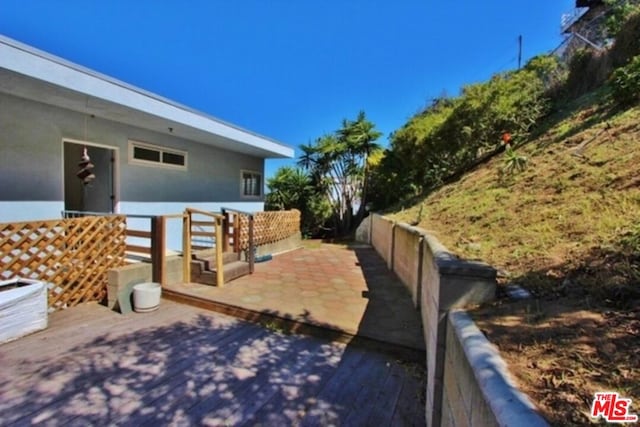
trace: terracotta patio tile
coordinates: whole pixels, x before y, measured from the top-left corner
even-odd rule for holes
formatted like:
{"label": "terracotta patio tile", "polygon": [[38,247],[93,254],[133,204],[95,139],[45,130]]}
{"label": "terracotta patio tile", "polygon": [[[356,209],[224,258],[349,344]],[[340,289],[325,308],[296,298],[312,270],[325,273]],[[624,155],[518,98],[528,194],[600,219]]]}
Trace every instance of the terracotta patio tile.
{"label": "terracotta patio tile", "polygon": [[384,260],[370,248],[346,249],[340,246],[326,245],[318,249],[300,249],[276,256],[271,261],[257,264],[255,273],[230,282],[223,289],[202,285],[181,285],[182,291],[208,299],[259,311],[286,316],[306,322],[329,325],[354,333],[416,348],[424,348],[419,312],[413,308],[409,293],[398,281],[397,277],[387,269]]}

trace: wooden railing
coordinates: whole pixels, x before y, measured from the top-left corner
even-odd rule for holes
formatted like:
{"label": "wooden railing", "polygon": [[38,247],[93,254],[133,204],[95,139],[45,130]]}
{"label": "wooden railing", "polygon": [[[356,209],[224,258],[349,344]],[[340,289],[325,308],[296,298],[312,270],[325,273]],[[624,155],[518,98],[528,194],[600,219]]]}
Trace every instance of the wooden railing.
{"label": "wooden railing", "polygon": [[[153,262],[154,255],[161,249],[164,251],[164,222],[161,216],[130,214],[121,214],[127,218],[126,236],[128,239],[126,246],[126,261],[130,263],[139,261],[145,258],[149,258]],[[64,218],[74,218],[90,216],[110,216],[115,214],[102,212],[64,210],[62,214]],[[141,224],[136,225],[139,228],[133,228],[130,220],[149,220],[146,227]],[[130,238],[133,238],[135,243],[132,243]]]}
{"label": "wooden railing", "polygon": [[[193,249],[202,249],[215,246],[216,256],[216,285],[221,288],[224,284],[223,259],[223,228],[224,219],[223,215],[193,208],[187,208],[184,213],[183,220],[183,273],[185,281],[189,281],[191,276],[191,255]],[[203,246],[203,242],[207,242],[207,238],[211,239],[211,246]],[[193,245],[195,236],[197,245]],[[201,217],[208,218],[203,220]]]}
{"label": "wooden railing", "polygon": [[[183,218],[185,214],[177,214],[157,216],[152,215],[122,214],[127,220],[125,234],[127,239],[125,249],[125,262],[130,263],[137,262],[147,259],[152,263],[152,280],[162,284],[166,283],[165,259],[166,255],[166,223],[168,219]],[[77,218],[91,216],[112,216],[116,214],[100,212],[64,210],[62,214],[64,218]],[[148,228],[139,224],[136,229],[132,227],[131,220],[148,220]],[[133,244],[130,240],[135,239]]]}
{"label": "wooden railing", "polygon": [[[151,261],[153,281],[165,284],[166,231],[168,219],[182,218],[183,224],[182,240],[183,262],[183,275],[185,281],[191,281],[191,260],[193,251],[214,248],[216,252],[217,286],[224,286],[223,252],[232,251],[239,254],[244,252],[246,260],[249,264],[250,272],[254,273],[255,263],[255,231],[256,214],[223,207],[221,214],[189,207],[181,214],[156,216],[152,215],[122,214],[127,218],[126,235],[126,257],[129,262],[140,261],[140,255]],[[82,211],[63,211],[63,218],[74,218],[90,216],[114,216],[110,213]],[[266,232],[269,227],[261,226],[262,240],[266,243],[271,242],[273,235],[281,236],[282,230],[274,234],[273,230]],[[266,215],[260,218],[260,223],[279,220]],[[290,212],[284,214],[288,215],[276,228],[289,223]],[[149,227],[141,226],[140,220],[149,220]],[[139,223],[133,228],[130,220],[135,220]]]}
{"label": "wooden railing", "polygon": [[[154,217],[151,222],[151,231],[150,235],[151,243],[152,280],[161,284],[162,285],[166,285],[166,238],[167,220],[174,219],[182,219],[184,222],[185,214],[171,214]],[[185,277],[184,281],[189,281],[189,279]]]}
{"label": "wooden railing", "polygon": [[[240,253],[245,250],[245,256],[250,268],[250,273],[254,273],[255,257],[254,230],[255,217],[253,213],[227,208],[220,208],[224,218],[223,229],[224,229],[223,244],[224,251],[228,251],[232,246],[233,252]],[[246,239],[243,239],[243,233],[246,233]]]}

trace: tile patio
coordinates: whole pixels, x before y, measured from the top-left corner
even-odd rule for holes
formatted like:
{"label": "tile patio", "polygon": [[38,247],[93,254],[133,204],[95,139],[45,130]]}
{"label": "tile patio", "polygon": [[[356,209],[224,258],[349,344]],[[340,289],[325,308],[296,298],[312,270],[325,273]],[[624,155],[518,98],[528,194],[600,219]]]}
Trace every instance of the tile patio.
{"label": "tile patio", "polygon": [[276,256],[270,261],[256,264],[254,274],[242,277],[226,284],[223,288],[189,283],[166,286],[167,295],[186,295],[202,301],[213,301],[212,308],[232,314],[235,307],[249,312],[269,315],[340,332],[348,336],[363,337],[424,352],[424,341],[419,313],[413,306],[408,292],[397,277],[389,271],[381,257],[370,246],[358,245],[347,247],[340,245],[323,244],[318,247],[302,248]]}

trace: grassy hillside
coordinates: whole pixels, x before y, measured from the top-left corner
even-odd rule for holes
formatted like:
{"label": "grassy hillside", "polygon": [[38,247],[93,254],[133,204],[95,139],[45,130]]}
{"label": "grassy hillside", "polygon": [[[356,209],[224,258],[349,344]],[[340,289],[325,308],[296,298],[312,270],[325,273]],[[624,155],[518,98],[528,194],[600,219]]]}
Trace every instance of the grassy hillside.
{"label": "grassy hillside", "polygon": [[500,297],[496,302],[472,312],[480,327],[506,358],[521,388],[532,397],[545,417],[554,425],[589,425],[589,408],[595,391],[614,390],[634,401],[633,408],[637,413],[640,400],[640,353],[637,349],[640,344],[640,106],[620,112],[600,103],[604,93],[596,92],[579,100],[545,122],[536,135],[516,148],[516,154],[527,158],[527,169],[513,173],[504,173],[507,155],[503,153],[409,207],[387,213],[392,217],[432,231],[452,251],[465,258],[484,260],[500,270],[500,284],[517,283],[533,292],[534,299],[516,302]]}
{"label": "grassy hillside", "polygon": [[[454,183],[442,188],[410,207],[389,213],[392,218],[417,224],[434,232],[449,249],[468,259],[481,259],[508,273],[512,279],[540,292],[556,290],[554,285],[561,284],[567,274],[577,274],[603,256],[626,251],[623,243],[639,231],[640,215],[640,107],[617,112],[598,104],[602,94],[595,93],[581,99],[564,112],[550,118],[536,137],[515,149],[516,153],[527,158],[527,167],[523,172],[504,173],[506,154],[499,155]],[[587,283],[590,292],[607,294],[623,282],[597,279],[595,284]],[[620,273],[635,274],[635,287],[625,290],[637,296],[640,271],[631,269]]]}

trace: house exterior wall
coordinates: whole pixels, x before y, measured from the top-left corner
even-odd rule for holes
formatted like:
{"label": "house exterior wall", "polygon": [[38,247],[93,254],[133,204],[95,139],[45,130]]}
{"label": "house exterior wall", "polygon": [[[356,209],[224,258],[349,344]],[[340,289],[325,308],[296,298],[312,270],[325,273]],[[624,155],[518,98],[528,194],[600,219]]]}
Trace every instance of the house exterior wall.
{"label": "house exterior wall", "polygon": [[[63,139],[85,141],[116,149],[116,210],[121,213],[146,214],[179,213],[187,206],[214,209],[224,206],[253,211],[263,209],[263,197],[246,198],[241,196],[241,170],[252,170],[264,174],[264,159],[219,149],[176,137],[81,114],[76,112],[0,93],[0,222],[54,218],[64,209]],[[129,139],[180,150],[187,152],[187,170],[130,164],[128,150]]]}

